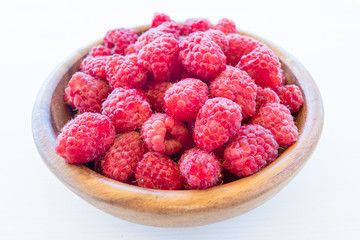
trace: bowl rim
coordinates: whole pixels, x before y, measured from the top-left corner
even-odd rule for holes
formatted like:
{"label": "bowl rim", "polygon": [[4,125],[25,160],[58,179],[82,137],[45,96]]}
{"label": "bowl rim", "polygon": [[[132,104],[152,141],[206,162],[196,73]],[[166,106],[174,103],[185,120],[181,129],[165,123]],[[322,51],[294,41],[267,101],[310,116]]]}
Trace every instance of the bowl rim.
{"label": "bowl rim", "polygon": [[[280,191],[302,168],[315,148],[319,140],[323,126],[324,116],[323,104],[319,90],[311,76],[300,62],[284,50],[267,40],[251,33],[240,30],[240,34],[250,36],[268,45],[276,54],[284,65],[289,67],[299,84],[304,96],[304,108],[300,111],[305,111],[306,120],[299,132],[298,141],[287,149],[272,163],[265,168],[253,175],[239,180],[203,190],[166,190],[146,189],[113,180],[93,171],[85,166],[68,164],[60,157],[56,155],[54,147],[56,139],[56,135],[52,121],[50,105],[54,92],[63,75],[77,62],[84,57],[92,46],[98,45],[101,41],[96,42],[76,52],[55,68],[43,84],[35,101],[32,114],[32,126],[34,142],[43,160],[47,166],[64,184],[81,197],[95,205],[99,202],[105,204],[111,204],[130,211],[136,212],[140,210],[144,213],[175,216],[198,213],[215,212],[227,209],[228,213],[221,220],[236,216],[257,207]],[[149,28],[149,25],[132,28],[138,32],[142,32]],[[155,220],[150,225],[146,222],[142,224],[157,226],[168,226]],[[111,214],[116,215],[106,207],[99,207]],[[127,218],[123,219],[138,223],[138,219]],[[146,208],[143,206],[146,201]]]}

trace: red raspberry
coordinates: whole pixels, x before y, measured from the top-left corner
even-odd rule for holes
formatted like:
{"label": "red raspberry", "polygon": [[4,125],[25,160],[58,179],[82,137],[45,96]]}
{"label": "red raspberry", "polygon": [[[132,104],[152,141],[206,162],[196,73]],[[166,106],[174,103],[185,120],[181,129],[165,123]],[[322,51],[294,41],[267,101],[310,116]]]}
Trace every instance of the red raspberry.
{"label": "red raspberry", "polygon": [[132,131],[140,128],[145,121],[151,116],[152,112],[146,96],[141,90],[137,89],[125,88],[120,87],[115,89],[109,94],[108,98],[104,101],[103,106],[102,114],[108,116],[113,122],[116,128],[116,132]]}
{"label": "red raspberry", "polygon": [[208,37],[204,37],[199,34],[194,33],[184,39],[180,46],[179,60],[180,60],[182,64],[189,73],[194,74],[201,78],[208,80],[210,80],[215,77],[223,71],[226,67],[226,58],[223,52],[219,46]]}
{"label": "red raspberry", "polygon": [[264,88],[267,87],[273,88],[273,89],[277,87],[281,84],[282,80],[280,72],[281,66],[278,58],[273,51],[266,47],[260,47],[256,48],[248,54],[243,56],[240,61],[236,66],[242,70],[246,71],[250,77],[254,79],[256,84]]}
{"label": "red raspberry", "polygon": [[136,53],[135,43],[133,44],[129,44],[124,50],[124,55],[128,55],[131,54]]}
{"label": "red raspberry", "polygon": [[212,28],[212,24],[211,23],[208,19],[202,18],[194,18],[190,19],[187,19],[183,24],[181,28],[181,35],[187,36],[194,32],[201,31],[205,31]]}
{"label": "red raspberry", "polygon": [[135,48],[136,52],[139,52],[142,48],[156,39],[161,36],[165,34],[164,32],[157,30],[157,28],[153,28],[155,29],[151,29],[143,33],[134,44],[135,44]]}
{"label": "red raspberry", "polygon": [[226,35],[233,33],[237,33],[236,25],[235,24],[232,20],[226,18],[222,18],[215,26],[215,29],[221,31]]}
{"label": "red raspberry", "polygon": [[154,189],[169,190],[180,190],[182,186],[181,183],[178,165],[167,156],[154,152],[149,152],[144,155],[142,159],[138,164],[136,168],[135,175],[138,185],[142,187]]}
{"label": "red raspberry", "polygon": [[81,72],[77,72],[71,78],[65,91],[65,100],[70,103],[70,105],[77,109],[80,113],[89,112],[100,113],[101,111],[102,104],[106,99],[110,92],[110,88],[106,81],[95,78],[87,74]]}
{"label": "red raspberry", "polygon": [[256,111],[258,111],[262,105],[264,105],[267,103],[280,103],[280,101],[279,97],[276,93],[276,92],[269,88],[263,88],[259,86],[257,87],[256,104]]}
{"label": "red raspberry", "polygon": [[89,52],[88,57],[94,57],[107,56],[111,55],[111,50],[108,48],[102,45],[97,45],[99,46],[94,46]]}
{"label": "red raspberry", "polygon": [[251,119],[251,124],[258,124],[270,130],[273,134],[275,138],[279,145],[286,146],[293,144],[297,140],[298,134],[298,130],[294,122],[293,117],[288,109],[284,105],[277,103],[267,103],[261,107],[257,115]]}
{"label": "red raspberry", "polygon": [[153,17],[152,24],[151,23],[151,28],[154,28],[165,22],[168,22],[173,20],[167,15],[163,13],[155,13]]}
{"label": "red raspberry", "polygon": [[275,160],[278,154],[278,150],[279,146],[270,130],[266,129],[260,125],[256,125],[248,124],[250,125],[245,125],[240,128],[238,138],[230,143],[228,145],[224,153],[224,158],[223,167],[228,170],[240,177],[244,177],[249,176],[257,172],[266,166],[270,163]]}
{"label": "red raspberry", "polygon": [[200,110],[196,118],[194,133],[194,140],[198,147],[207,151],[210,151],[219,147],[224,144],[232,137],[236,134],[241,125],[242,118],[241,107],[236,103],[230,100],[225,98],[218,97],[207,100]]}
{"label": "red raspberry", "polygon": [[229,42],[224,33],[218,30],[211,29],[204,32],[206,36],[207,36],[217,44],[219,45],[225,55],[226,55],[227,52],[229,47]]}
{"label": "red raspberry", "polygon": [[105,46],[111,49],[112,53],[123,54],[125,49],[128,45],[136,42],[138,37],[136,33],[133,29],[120,28],[118,29],[109,30],[106,34],[104,38],[104,42]]}
{"label": "red raspberry", "polygon": [[115,136],[115,129],[110,119],[106,116],[96,113],[91,113],[87,112],[79,115],[67,123],[62,129],[56,140],[55,150],[58,155],[64,158],[67,163],[74,164],[86,163],[100,158],[111,145],[113,143]]}
{"label": "red raspberry", "polygon": [[170,82],[151,82],[145,86],[144,91],[147,96],[149,100],[149,102],[153,111],[161,113],[165,112],[164,103],[164,97],[166,90],[170,88],[173,84]]}
{"label": "red raspberry", "polygon": [[178,56],[179,48],[179,42],[175,39],[173,34],[164,34],[145,46],[139,51],[138,56],[138,62],[140,66],[150,71],[154,74],[154,80],[160,82],[164,81],[168,81],[171,79],[171,75],[175,65],[175,62]]}
{"label": "red raspberry", "polygon": [[131,53],[133,54],[129,54],[125,56],[125,60],[126,59],[130,61],[134,64],[138,65],[137,62],[138,61],[137,58],[137,54],[135,53]]}
{"label": "red raspberry", "polygon": [[84,59],[80,67],[81,71],[94,77],[106,80],[106,70],[105,72],[107,62],[109,58],[109,56],[102,56],[100,57],[88,57]]}
{"label": "red raspberry", "polygon": [[151,116],[143,125],[141,129],[141,134],[147,147],[151,151],[153,151],[168,155],[170,155],[180,150],[186,143],[188,131],[185,124],[165,114],[160,113],[156,113]]}
{"label": "red raspberry", "polygon": [[284,72],[283,69],[280,69],[280,75],[282,80],[280,86],[282,86],[286,84],[286,77]]}
{"label": "red raspberry", "polygon": [[230,34],[226,36],[228,40],[229,44],[229,49],[227,53],[226,52],[227,59],[227,63],[230,65],[234,66],[238,64],[242,56],[246,55],[258,47],[264,47],[266,46],[262,43],[250,37],[238,34],[239,33],[233,33],[235,34]]}
{"label": "red raspberry", "polygon": [[287,85],[276,88],[276,91],[280,99],[280,103],[286,106],[290,111],[292,113],[299,111],[304,101],[302,94],[298,86],[294,85]]}
{"label": "red raspberry", "polygon": [[257,87],[253,80],[249,76],[246,72],[239,69],[231,66],[227,66],[225,70],[211,82],[210,87],[211,94],[215,97],[222,97],[227,98],[239,104],[242,109],[242,113],[245,118],[252,116],[256,113],[256,101]]}
{"label": "red raspberry", "polygon": [[176,39],[178,39],[180,35],[180,28],[179,24],[174,21],[169,21],[161,24],[156,28],[157,30],[166,33],[172,33]]}
{"label": "red raspberry", "polygon": [[132,176],[135,171],[137,165],[147,151],[145,145],[138,132],[131,131],[117,135],[115,139],[113,144],[106,153],[105,157],[101,161],[102,174],[113,179],[123,182],[127,180]]}
{"label": "red raspberry", "polygon": [[193,78],[187,78],[176,83],[171,87],[167,90],[164,96],[164,102],[165,110],[168,115],[173,117],[178,120],[188,122],[195,120],[197,114],[200,109],[208,99],[209,92],[208,87],[205,83],[200,80]]}
{"label": "red raspberry", "polygon": [[146,71],[142,69],[135,63],[128,58],[117,54],[112,55],[114,56],[109,57],[106,67],[106,73],[107,79],[112,89],[120,87],[124,87],[126,86],[134,88],[141,88],[145,84],[147,80],[147,76]]}
{"label": "red raspberry", "polygon": [[222,178],[222,167],[219,161],[214,154],[208,152],[198,148],[194,148],[185,152],[182,156],[179,161],[179,165],[180,177],[186,189],[205,189],[217,185],[221,182]]}

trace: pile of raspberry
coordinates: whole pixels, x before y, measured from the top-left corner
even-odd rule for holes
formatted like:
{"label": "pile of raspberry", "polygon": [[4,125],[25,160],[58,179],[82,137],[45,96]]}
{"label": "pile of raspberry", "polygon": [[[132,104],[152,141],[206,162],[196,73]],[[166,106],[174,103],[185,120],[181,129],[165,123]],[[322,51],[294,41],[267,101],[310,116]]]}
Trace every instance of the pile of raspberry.
{"label": "pile of raspberry", "polygon": [[137,34],[133,29],[121,28],[110,30],[106,33],[102,45],[94,46],[82,62],[78,71],[71,78],[65,90],[65,102],[74,110],[74,118],[64,126],[57,138],[55,149],[57,154],[70,164],[85,164],[98,173],[115,180],[147,188],[167,190],[194,189],[204,189],[229,182],[255,174],[275,160],[281,151],[296,142],[298,137],[298,129],[294,121],[294,116],[300,109],[304,100],[299,86],[286,84],[286,78],[277,55],[265,44],[251,37],[239,34],[233,21],[223,17],[215,26],[206,18],[189,19],[180,25],[165,14],[156,13],[153,18],[150,30]]}

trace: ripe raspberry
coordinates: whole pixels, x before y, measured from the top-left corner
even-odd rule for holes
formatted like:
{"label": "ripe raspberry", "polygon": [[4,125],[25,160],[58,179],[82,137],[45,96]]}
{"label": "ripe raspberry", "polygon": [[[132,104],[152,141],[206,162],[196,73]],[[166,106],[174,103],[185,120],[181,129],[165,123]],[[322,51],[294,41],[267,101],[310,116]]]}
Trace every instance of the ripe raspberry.
{"label": "ripe raspberry", "polygon": [[163,13],[155,13],[153,17],[152,24],[151,23],[151,28],[154,28],[165,22],[168,22],[173,20],[167,15]]}
{"label": "ripe raspberry", "polygon": [[257,87],[256,104],[256,111],[258,111],[262,105],[264,105],[267,103],[280,103],[280,101],[279,97],[276,93],[276,92],[269,88],[263,88],[259,86]]}
{"label": "ripe raspberry", "polygon": [[270,163],[275,160],[278,154],[278,150],[279,146],[270,130],[266,129],[260,125],[256,125],[248,124],[250,125],[245,125],[240,128],[238,138],[230,143],[228,145],[224,153],[224,158],[223,167],[228,170],[240,177],[244,177],[249,176],[257,172],[266,166]]}
{"label": "ripe raspberry", "polygon": [[105,157],[101,161],[102,174],[113,179],[123,182],[127,180],[132,176],[135,171],[137,165],[147,151],[144,143],[139,133],[134,131],[118,134],[115,139],[113,144],[106,153]]}
{"label": "ripe raspberry", "polygon": [[164,97],[166,90],[170,88],[173,84],[170,82],[149,82],[144,88],[144,92],[147,96],[150,104],[153,111],[161,113],[165,112],[164,103]]}
{"label": "ripe raspberry", "polygon": [[67,123],[62,129],[56,140],[55,150],[58,155],[64,158],[67,163],[74,164],[86,163],[94,160],[100,158],[111,145],[113,143],[115,136],[115,129],[110,119],[106,116],[96,113],[91,113],[87,112],[79,115]]}
{"label": "ripe raspberry", "polygon": [[187,19],[183,24],[181,28],[181,35],[187,36],[194,32],[201,31],[205,31],[212,28],[212,24],[211,23],[208,19],[202,18],[194,18],[190,19]]}
{"label": "ripe raspberry", "polygon": [[219,45],[225,55],[226,55],[227,52],[229,47],[229,42],[224,33],[218,30],[211,29],[204,32],[206,36],[207,36],[217,44]]}
{"label": "ripe raspberry", "polygon": [[133,44],[129,44],[124,50],[124,55],[128,55],[131,54],[136,53],[135,43]]}
{"label": "ripe raspberry", "polygon": [[140,128],[145,121],[151,116],[152,112],[146,96],[141,90],[137,89],[125,88],[120,87],[115,89],[110,93],[108,97],[104,102],[102,106],[103,108],[102,113],[110,118],[113,122],[115,126],[117,132],[132,131]]}
{"label": "ripe raspberry", "polygon": [[133,29],[120,28],[118,29],[109,30],[106,34],[104,38],[104,42],[105,46],[111,49],[112,53],[123,54],[125,49],[128,45],[136,42],[138,37],[136,33]]}
{"label": "ripe raspberry", "polygon": [[81,72],[77,72],[71,78],[65,91],[65,100],[70,103],[70,105],[77,109],[80,113],[89,112],[100,113],[101,111],[102,104],[106,99],[110,92],[110,88],[106,81],[95,78],[87,74]]}
{"label": "ripe raspberry", "polygon": [[173,34],[164,34],[145,46],[139,51],[138,56],[138,65],[150,71],[154,74],[154,80],[160,82],[164,81],[168,81],[171,79],[171,75],[175,65],[175,62],[178,56],[179,48],[179,42],[175,39]]}
{"label": "ripe raspberry", "polygon": [[280,99],[280,103],[286,106],[290,111],[292,113],[299,111],[304,101],[302,94],[298,86],[294,85],[287,85],[276,88],[276,91]]}
{"label": "ripe raspberry", "polygon": [[108,48],[102,45],[97,45],[99,46],[95,46],[89,51],[88,56],[89,57],[96,57],[107,56],[111,55],[111,50]]}
{"label": "ripe raspberry", "polygon": [[114,56],[109,57],[106,67],[106,73],[107,79],[112,89],[120,87],[124,87],[126,86],[134,88],[141,88],[145,84],[147,80],[147,76],[146,71],[142,69],[135,63],[128,58],[117,54],[112,55]]}
{"label": "ripe raspberry", "polygon": [[144,155],[142,159],[138,164],[136,168],[135,175],[138,185],[142,187],[154,189],[169,190],[180,190],[182,186],[181,183],[178,165],[167,156],[161,154],[156,152],[149,152]]}
{"label": "ripe raspberry", "polygon": [[164,104],[166,113],[170,116],[176,119],[181,121],[188,122],[195,120],[197,114],[200,109],[208,99],[209,92],[208,87],[205,83],[200,80],[193,78],[187,78],[176,83],[171,87],[167,90],[164,96]]}
{"label": "ripe raspberry", "polygon": [[236,103],[230,100],[225,98],[218,97],[207,100],[200,110],[196,118],[194,133],[194,140],[198,147],[206,151],[210,151],[219,147],[224,144],[232,137],[236,134],[241,125],[242,118],[241,107]]}
{"label": "ripe raspberry", "polygon": [[81,71],[94,77],[101,79],[106,79],[106,72],[105,70],[107,62],[109,58],[109,56],[102,56],[100,57],[88,57],[84,59],[80,67]]}
{"label": "ripe raspberry", "polygon": [[293,117],[288,109],[284,105],[277,103],[267,103],[260,108],[258,114],[252,118],[251,123],[254,124],[258,124],[270,130],[273,134],[275,138],[279,145],[284,146],[288,146],[296,142],[298,135],[298,130],[294,122]]}
{"label": "ripe raspberry", "polygon": [[180,150],[186,143],[188,131],[185,124],[165,114],[159,113],[155,113],[144,123],[141,129],[141,134],[147,147],[151,151],[158,152],[163,154],[170,155]]}
{"label": "ripe raspberry", "polygon": [[227,98],[239,104],[242,109],[242,113],[245,118],[252,116],[256,113],[256,101],[257,87],[253,80],[249,76],[246,72],[239,69],[231,66],[227,66],[225,70],[213,80],[210,84],[210,91],[214,97],[222,97]]}
{"label": "ripe raspberry", "polygon": [[167,21],[169,22],[165,22],[156,27],[156,30],[166,33],[172,33],[176,39],[178,39],[180,35],[180,25],[174,21]]}
{"label": "ripe raspberry", "polygon": [[223,52],[219,46],[208,37],[202,37],[201,35],[194,33],[184,39],[180,46],[179,60],[180,60],[182,64],[189,73],[194,74],[201,78],[208,80],[210,80],[215,77],[223,71],[226,67],[226,58]]}
{"label": "ripe raspberry", "polygon": [[194,148],[185,152],[182,156],[179,161],[179,165],[180,177],[186,189],[205,189],[217,185],[221,182],[222,178],[222,167],[219,161],[214,154],[208,152],[198,148]]}
{"label": "ripe raspberry", "polygon": [[262,43],[250,37],[238,34],[239,33],[233,33],[235,34],[230,34],[226,36],[229,42],[229,49],[227,53],[226,52],[227,59],[227,63],[232,66],[233,66],[237,65],[240,60],[242,56],[246,55],[258,47],[264,47],[266,46]]}
{"label": "ripe raspberry", "polygon": [[232,20],[225,18],[223,18],[216,24],[214,28],[221,31],[226,35],[233,33],[237,33],[236,25],[235,24]]}
{"label": "ripe raspberry", "polygon": [[153,41],[159,37],[165,34],[164,32],[157,30],[157,28],[153,28],[155,29],[151,29],[143,33],[134,44],[136,45],[134,46],[137,53],[145,46]]}
{"label": "ripe raspberry", "polygon": [[286,77],[284,72],[283,69],[280,69],[280,75],[282,80],[280,86],[284,86],[286,83]]}
{"label": "ripe raspberry", "polygon": [[281,84],[282,80],[280,72],[281,66],[278,58],[273,51],[266,47],[260,47],[256,48],[248,54],[243,56],[240,61],[236,66],[242,70],[246,71],[250,77],[254,79],[256,84],[264,88],[267,87],[273,88],[273,89],[277,87]]}

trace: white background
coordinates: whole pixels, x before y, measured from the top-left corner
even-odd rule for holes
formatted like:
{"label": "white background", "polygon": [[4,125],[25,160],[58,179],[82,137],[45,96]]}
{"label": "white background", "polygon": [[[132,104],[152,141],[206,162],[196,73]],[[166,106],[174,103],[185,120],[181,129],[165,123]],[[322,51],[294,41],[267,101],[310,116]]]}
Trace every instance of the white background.
{"label": "white background", "polygon": [[[143,1],[9,1],[0,0],[0,97],[1,101],[0,136],[1,157],[0,172],[0,239],[221,239],[360,239],[360,133],[359,129],[360,55],[360,1],[310,1],[306,0],[296,1]],[[296,57],[311,73],[321,92],[325,108],[325,121],[322,137],[310,160],[292,182],[273,198],[253,211],[229,220],[201,227],[173,229],[149,227],[123,221],[98,210],[78,197],[64,186],[47,168],[40,157],[33,142],[31,128],[31,114],[36,95],[43,82],[54,68],[76,50],[102,37],[108,29],[120,27],[131,27],[150,23],[154,12],[164,12],[179,22],[191,17],[206,17],[215,23],[224,16],[236,21],[238,28],[255,33],[279,45]]]}

